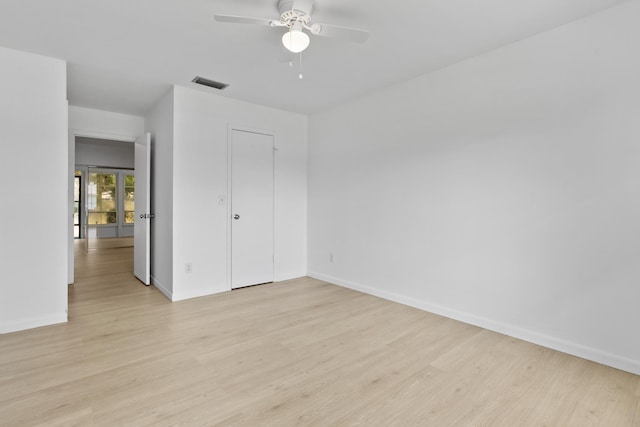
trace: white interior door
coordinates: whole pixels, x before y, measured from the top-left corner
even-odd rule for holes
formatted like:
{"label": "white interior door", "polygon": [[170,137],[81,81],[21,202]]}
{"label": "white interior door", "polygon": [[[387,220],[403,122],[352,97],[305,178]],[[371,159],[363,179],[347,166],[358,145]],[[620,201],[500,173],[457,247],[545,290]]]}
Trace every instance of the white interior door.
{"label": "white interior door", "polygon": [[134,275],[146,285],[150,285],[150,221],[151,217],[150,210],[150,181],[151,137],[150,133],[146,133],[145,135],[135,141],[135,203],[134,210],[135,214],[134,227]]}
{"label": "white interior door", "polygon": [[238,130],[232,130],[231,143],[231,286],[236,288],[258,284],[272,282],[274,276],[274,136]]}

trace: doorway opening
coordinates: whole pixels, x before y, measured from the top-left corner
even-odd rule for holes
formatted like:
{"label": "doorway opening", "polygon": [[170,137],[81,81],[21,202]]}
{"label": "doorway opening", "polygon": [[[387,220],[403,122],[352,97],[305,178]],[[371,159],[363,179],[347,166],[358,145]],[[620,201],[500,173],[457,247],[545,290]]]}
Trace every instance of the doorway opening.
{"label": "doorway opening", "polygon": [[73,204],[74,212],[73,235],[75,241],[74,252],[81,250],[85,252],[106,249],[133,247],[134,223],[133,225],[135,199],[134,144],[131,142],[76,136],[74,146],[75,152]]}
{"label": "doorway opening", "polygon": [[[70,212],[74,211],[74,201],[79,199],[77,221],[69,220],[69,261],[68,270],[69,284],[75,283],[76,257],[81,249],[86,254],[93,250],[131,248],[131,273],[140,279],[147,286],[151,284],[150,275],[150,220],[155,216],[148,211],[150,204],[150,164],[151,136],[148,132],[141,136],[114,140],[101,138],[97,135],[88,136],[71,132],[70,145],[71,171],[69,193]],[[74,197],[75,174],[80,177],[80,197]],[[75,230],[73,223],[79,223],[79,230]],[[76,232],[80,239],[74,239]]]}

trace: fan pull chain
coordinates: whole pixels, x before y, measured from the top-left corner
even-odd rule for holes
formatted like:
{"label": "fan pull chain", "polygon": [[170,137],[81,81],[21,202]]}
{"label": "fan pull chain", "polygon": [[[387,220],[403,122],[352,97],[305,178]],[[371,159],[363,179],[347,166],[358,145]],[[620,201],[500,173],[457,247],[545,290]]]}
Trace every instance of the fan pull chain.
{"label": "fan pull chain", "polygon": [[300,73],[299,73],[298,77],[301,81],[304,77],[302,71],[302,53],[300,53],[299,56],[299,69]]}

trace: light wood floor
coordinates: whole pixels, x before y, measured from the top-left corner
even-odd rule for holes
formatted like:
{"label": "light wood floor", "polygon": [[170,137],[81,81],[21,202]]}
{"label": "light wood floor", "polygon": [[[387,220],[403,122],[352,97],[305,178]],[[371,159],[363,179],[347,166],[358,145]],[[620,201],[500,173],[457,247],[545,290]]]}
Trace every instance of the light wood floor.
{"label": "light wood floor", "polygon": [[70,287],[70,323],[0,336],[0,426],[98,425],[103,426],[295,426],[640,426],[640,377],[434,315],[308,278],[239,290],[223,294],[170,304],[154,287],[147,288],[132,277],[132,248],[77,251],[76,284]]}
{"label": "light wood floor", "polygon": [[84,239],[77,240],[74,245],[78,248],[81,248],[85,250],[108,249],[127,247],[133,247],[134,243],[134,237],[118,237],[116,238],[90,238],[88,241]]}

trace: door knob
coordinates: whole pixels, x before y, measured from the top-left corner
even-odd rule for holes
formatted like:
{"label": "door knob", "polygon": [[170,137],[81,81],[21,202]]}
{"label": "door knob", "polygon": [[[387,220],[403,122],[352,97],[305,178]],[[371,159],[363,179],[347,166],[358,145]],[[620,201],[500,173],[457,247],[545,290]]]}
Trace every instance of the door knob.
{"label": "door knob", "polygon": [[232,217],[236,220],[240,219],[240,215],[236,214]]}

